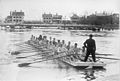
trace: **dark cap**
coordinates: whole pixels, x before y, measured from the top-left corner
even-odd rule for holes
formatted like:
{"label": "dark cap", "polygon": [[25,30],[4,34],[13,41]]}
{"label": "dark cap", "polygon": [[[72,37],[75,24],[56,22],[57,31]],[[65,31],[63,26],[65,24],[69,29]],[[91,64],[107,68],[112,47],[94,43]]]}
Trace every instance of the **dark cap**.
{"label": "dark cap", "polygon": [[90,33],[89,37],[93,37],[92,33],[91,35]]}

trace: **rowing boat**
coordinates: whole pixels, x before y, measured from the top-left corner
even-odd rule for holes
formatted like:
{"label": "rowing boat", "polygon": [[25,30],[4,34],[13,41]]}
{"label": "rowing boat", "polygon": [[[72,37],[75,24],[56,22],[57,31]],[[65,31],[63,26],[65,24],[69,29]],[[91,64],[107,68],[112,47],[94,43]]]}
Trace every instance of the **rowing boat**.
{"label": "rowing boat", "polygon": [[103,67],[107,65],[105,63],[100,61],[96,62],[84,62],[80,60],[74,61],[69,60],[71,59],[60,58],[61,61],[70,65],[74,67],[83,67],[84,68],[88,67],[99,68],[103,68]]}
{"label": "rowing boat", "polygon": [[[103,68],[106,64],[103,62],[98,61],[96,62],[89,62],[91,61],[87,62],[84,62],[77,58],[71,57],[70,56],[66,57],[58,58],[59,60],[70,65],[74,67],[90,67],[88,66],[93,67],[94,67],[97,68],[95,67],[99,68]],[[41,46],[33,43],[33,45],[32,46],[39,49],[40,47],[41,49]],[[73,55],[79,57],[81,56],[78,56],[82,54],[80,54],[78,55]],[[84,53],[86,52],[81,52]],[[28,44],[29,44],[29,43],[28,42]],[[44,48],[43,47],[43,49],[44,49]],[[72,60],[71,61],[71,59],[72,59]]]}

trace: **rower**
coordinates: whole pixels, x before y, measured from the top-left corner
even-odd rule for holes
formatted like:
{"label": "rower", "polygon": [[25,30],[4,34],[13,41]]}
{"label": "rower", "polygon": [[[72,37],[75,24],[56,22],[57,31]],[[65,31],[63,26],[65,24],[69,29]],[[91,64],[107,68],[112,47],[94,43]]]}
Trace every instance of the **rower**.
{"label": "rower", "polygon": [[71,42],[69,40],[67,47],[66,45],[67,50],[70,50],[70,46]]}
{"label": "rower", "polygon": [[38,39],[40,40],[38,41],[42,40],[42,35],[39,35]]}
{"label": "rower", "polygon": [[53,38],[53,42],[52,42],[55,47],[56,45],[56,40],[57,39]]}
{"label": "rower", "polygon": [[43,42],[42,40],[44,46],[46,47],[48,43],[46,42],[48,42],[47,37],[48,36],[44,36],[43,38]]}
{"label": "rower", "polygon": [[33,39],[33,35],[31,35],[31,41]]}
{"label": "rower", "polygon": [[61,43],[60,40],[58,40],[57,45],[57,47],[61,47]]}
{"label": "rower", "polygon": [[36,38],[36,44],[39,44],[39,38]]}
{"label": "rower", "polygon": [[65,47],[66,47],[65,40],[62,40],[62,46]]}
{"label": "rower", "polygon": [[52,45],[52,37],[50,37],[49,44]]}
{"label": "rower", "polygon": [[76,54],[78,54],[79,54],[80,50],[81,49],[77,47],[77,43],[75,43],[73,49],[72,47],[72,51],[71,52],[76,55],[73,55],[73,56],[75,59],[79,59],[79,55]]}
{"label": "rower", "polygon": [[31,37],[29,41],[28,42],[30,45],[33,40],[33,35],[31,35]]}
{"label": "rower", "polygon": [[76,54],[77,54],[79,50],[77,47],[77,43],[75,43],[73,48],[72,49],[75,55]]}

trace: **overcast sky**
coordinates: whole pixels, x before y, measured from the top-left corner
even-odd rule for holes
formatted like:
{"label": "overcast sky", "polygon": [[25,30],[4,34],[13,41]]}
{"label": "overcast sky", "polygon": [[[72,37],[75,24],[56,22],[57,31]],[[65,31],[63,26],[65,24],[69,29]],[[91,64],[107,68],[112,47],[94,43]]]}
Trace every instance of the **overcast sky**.
{"label": "overcast sky", "polygon": [[0,0],[0,13],[1,17],[5,18],[8,14],[9,16],[9,12],[12,11],[16,10],[19,11],[21,10],[25,12],[25,19],[28,20],[28,19],[33,20],[40,20],[41,18],[42,13],[47,12],[45,13],[50,13],[54,14],[57,13],[62,15],[65,16],[69,17],[70,16],[74,13],[78,14],[79,15],[94,13],[95,11],[100,12],[104,11],[111,12],[118,12],[118,8],[119,0]]}

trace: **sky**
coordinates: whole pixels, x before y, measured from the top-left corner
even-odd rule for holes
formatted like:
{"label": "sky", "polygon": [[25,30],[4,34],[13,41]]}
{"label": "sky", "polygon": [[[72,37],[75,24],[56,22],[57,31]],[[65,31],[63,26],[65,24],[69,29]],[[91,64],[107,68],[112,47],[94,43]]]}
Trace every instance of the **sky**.
{"label": "sky", "polygon": [[13,10],[19,11],[21,10],[25,12],[25,20],[40,20],[42,19],[42,15],[45,11],[45,13],[50,13],[54,14],[59,13],[57,14],[63,15],[64,19],[66,15],[66,18],[69,18],[72,14],[85,15],[83,14],[88,15],[95,12],[95,11],[100,12],[106,11],[109,12],[116,12],[118,13],[119,11],[118,6],[119,0],[0,0],[0,17],[2,18],[6,18],[4,17],[8,16],[10,11],[15,11]]}

